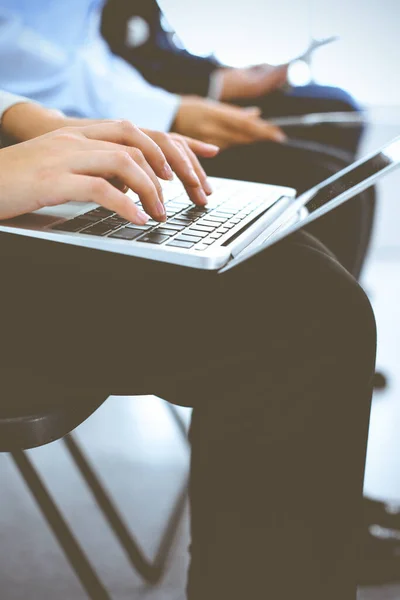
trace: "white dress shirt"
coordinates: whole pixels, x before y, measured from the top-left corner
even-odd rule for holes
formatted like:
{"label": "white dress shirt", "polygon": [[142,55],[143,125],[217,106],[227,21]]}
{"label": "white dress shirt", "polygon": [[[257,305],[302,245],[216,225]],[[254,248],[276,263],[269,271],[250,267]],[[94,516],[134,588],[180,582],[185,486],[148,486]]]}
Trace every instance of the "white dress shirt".
{"label": "white dress shirt", "polygon": [[129,119],[140,127],[168,131],[173,123],[180,101],[179,97],[149,84],[136,70],[123,60],[115,56],[101,37],[100,28],[101,11],[104,0],[0,0],[0,88],[19,95],[26,96],[51,108],[57,108],[69,116],[100,118]]}

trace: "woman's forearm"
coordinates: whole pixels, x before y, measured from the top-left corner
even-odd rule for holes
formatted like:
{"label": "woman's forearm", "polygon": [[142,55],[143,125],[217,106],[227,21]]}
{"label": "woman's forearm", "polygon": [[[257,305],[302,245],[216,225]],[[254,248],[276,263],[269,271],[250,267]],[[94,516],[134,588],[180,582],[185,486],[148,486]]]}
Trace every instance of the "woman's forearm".
{"label": "woman's forearm", "polygon": [[1,121],[1,131],[8,137],[17,141],[24,141],[52,131],[68,124],[68,119],[58,111],[47,109],[35,103],[21,101],[7,108],[3,114]]}
{"label": "woman's forearm", "polygon": [[43,107],[39,104],[27,101],[25,103],[22,98],[19,102],[11,106],[5,110],[1,119],[1,131],[9,138],[18,142],[26,141],[58,129],[62,127],[71,126],[80,127],[93,124],[106,122],[106,120],[101,120],[67,117],[60,111]]}

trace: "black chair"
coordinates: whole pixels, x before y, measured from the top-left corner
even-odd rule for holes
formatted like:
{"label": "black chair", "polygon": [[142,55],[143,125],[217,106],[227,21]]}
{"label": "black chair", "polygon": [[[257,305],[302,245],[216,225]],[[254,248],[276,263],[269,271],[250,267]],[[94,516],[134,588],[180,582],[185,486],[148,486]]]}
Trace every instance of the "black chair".
{"label": "black chair", "polygon": [[[154,560],[150,562],[145,556],[134,536],[129,530],[108,493],[101,484],[92,466],[74,436],[71,432],[99,408],[104,401],[97,399],[80,403],[68,401],[55,404],[53,408],[49,402],[46,407],[30,414],[18,414],[15,409],[0,408],[0,451],[9,453],[38,505],[41,511],[87,594],[92,600],[110,600],[110,596],[77,540],[25,450],[47,444],[56,440],[62,439],[77,467],[91,491],[98,506],[107,520],[126,553],[132,565],[147,583],[154,584],[161,579],[165,571],[168,555],[170,551],[185,507],[187,492],[186,481],[179,493]],[[187,438],[184,423],[172,406],[171,411],[181,432]]]}

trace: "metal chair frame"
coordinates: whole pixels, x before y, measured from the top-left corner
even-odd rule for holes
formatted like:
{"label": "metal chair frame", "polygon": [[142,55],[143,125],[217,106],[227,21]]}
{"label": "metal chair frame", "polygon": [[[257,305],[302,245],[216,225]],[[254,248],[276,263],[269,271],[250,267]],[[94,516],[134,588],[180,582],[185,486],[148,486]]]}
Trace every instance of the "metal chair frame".
{"label": "metal chair frame", "polygon": [[[99,478],[73,433],[69,433],[62,438],[64,444],[86,484],[90,490],[98,507],[107,521],[125,552],[131,564],[146,582],[153,585],[159,582],[165,572],[172,547],[185,509],[187,494],[187,479],[179,492],[169,519],[162,536],[155,558],[151,561],[146,557],[138,542],[124,521],[115,503]],[[111,596],[105,587],[71,529],[25,449],[12,447],[9,452],[16,466],[75,573],[90,600],[111,600]],[[187,442],[187,433],[185,424],[174,407],[169,405],[180,432]],[[19,422],[24,423],[19,416]],[[26,422],[23,427],[26,431]]]}

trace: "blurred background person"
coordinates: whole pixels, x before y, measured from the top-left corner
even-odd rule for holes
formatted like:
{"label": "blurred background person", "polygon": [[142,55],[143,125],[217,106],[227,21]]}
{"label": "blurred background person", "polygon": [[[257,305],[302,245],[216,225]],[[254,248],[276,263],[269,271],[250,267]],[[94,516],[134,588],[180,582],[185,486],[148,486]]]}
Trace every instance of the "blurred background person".
{"label": "blurred background person", "polygon": [[[149,83],[181,95],[193,95],[250,107],[258,106],[264,118],[312,113],[358,111],[360,106],[349,93],[336,87],[313,84],[292,87],[288,85],[288,64],[273,66],[265,63],[243,68],[226,67],[213,57],[196,56],[185,49],[155,0],[107,0],[102,15],[102,33],[114,53],[122,57],[139,70]],[[344,129],[330,125],[322,125],[314,128],[299,128],[291,131],[291,135],[314,140],[342,148],[355,155],[362,132],[362,126]]]}

